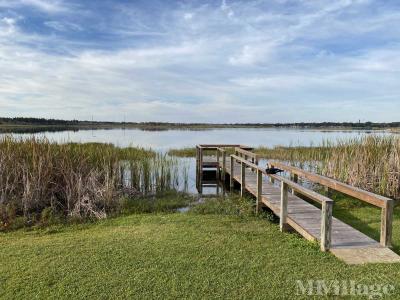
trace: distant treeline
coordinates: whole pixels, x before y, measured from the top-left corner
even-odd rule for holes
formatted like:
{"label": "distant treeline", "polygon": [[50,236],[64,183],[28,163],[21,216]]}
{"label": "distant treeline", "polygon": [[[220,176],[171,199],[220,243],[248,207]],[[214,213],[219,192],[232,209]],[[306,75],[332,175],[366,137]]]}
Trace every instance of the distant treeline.
{"label": "distant treeline", "polygon": [[122,127],[120,126],[147,128],[149,129],[154,128],[218,128],[241,127],[245,127],[282,128],[288,127],[299,128],[348,128],[371,129],[400,128],[400,122],[381,123],[367,122],[321,122],[279,123],[221,123],[217,124],[213,123],[181,123],[159,122],[105,122],[91,121],[65,120],[38,118],[0,118],[0,126],[48,126],[77,127]]}

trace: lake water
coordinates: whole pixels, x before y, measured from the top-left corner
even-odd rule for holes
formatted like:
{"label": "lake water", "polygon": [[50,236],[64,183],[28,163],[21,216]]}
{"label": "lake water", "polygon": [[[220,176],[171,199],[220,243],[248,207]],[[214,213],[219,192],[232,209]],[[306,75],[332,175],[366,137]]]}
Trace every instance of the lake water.
{"label": "lake water", "polygon": [[[367,134],[389,135],[390,133],[382,131],[360,131],[356,130],[342,131],[326,131],[293,129],[245,128],[234,128],[232,129],[187,130],[173,130],[151,131],[136,129],[85,130],[73,131],[51,132],[36,133],[35,136],[44,136],[53,141],[62,142],[96,142],[111,143],[121,147],[134,146],[142,147],[164,152],[172,148],[194,147],[197,144],[241,144],[255,147],[260,146],[265,146],[272,147],[278,145],[298,145],[307,146],[319,144],[324,140],[333,140],[360,137]],[[19,134],[13,135],[27,137],[33,134]]]}
{"label": "lake water", "polygon": [[[174,130],[148,131],[136,129],[87,130],[37,133],[32,135],[40,137],[45,137],[52,141],[63,143],[70,142],[96,142],[111,143],[121,147],[135,146],[154,149],[153,150],[164,152],[172,148],[194,147],[197,144],[241,144],[254,147],[261,146],[273,147],[279,145],[287,146],[292,145],[298,145],[307,146],[320,144],[324,140],[330,140],[345,139],[364,136],[369,134],[388,135],[391,133],[380,131],[360,131],[356,130],[346,131],[325,131],[293,129],[271,129],[259,128],[255,129],[243,128],[236,128],[232,129],[185,130]],[[195,159],[191,158],[183,158],[179,160],[187,170],[188,176],[188,191],[196,194],[196,170]],[[206,194],[216,194],[216,187],[208,187],[202,191]],[[33,134],[19,134],[12,134],[17,137],[28,137]]]}

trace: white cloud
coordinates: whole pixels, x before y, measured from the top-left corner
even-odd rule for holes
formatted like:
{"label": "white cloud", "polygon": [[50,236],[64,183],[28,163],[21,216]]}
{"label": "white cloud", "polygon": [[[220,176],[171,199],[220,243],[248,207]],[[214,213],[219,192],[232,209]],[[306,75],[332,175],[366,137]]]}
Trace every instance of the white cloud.
{"label": "white cloud", "polygon": [[16,29],[15,25],[16,23],[16,19],[7,17],[4,17],[0,19],[0,36],[8,36],[14,33]]}
{"label": "white cloud", "polygon": [[68,10],[68,8],[66,4],[61,0],[0,0],[0,7],[11,8],[16,8],[20,7],[25,6],[31,7],[45,12],[51,13],[55,13],[62,12]]}
{"label": "white cloud", "polygon": [[49,27],[58,31],[64,32],[69,31],[82,31],[83,29],[80,25],[68,22],[52,21],[47,21],[43,23],[48,27]]}
{"label": "white cloud", "polygon": [[191,20],[193,17],[194,16],[193,13],[185,13],[183,17],[185,20]]}
{"label": "white cloud", "polygon": [[231,7],[227,5],[226,0],[222,0],[221,6],[221,10],[226,13],[226,14],[229,18],[233,18],[234,16],[234,12],[231,8]]}
{"label": "white cloud", "polygon": [[274,49],[274,45],[270,44],[254,44],[252,45],[244,45],[239,53],[229,57],[229,63],[235,66],[245,65],[253,65],[259,63],[264,63],[270,59],[273,54]]}
{"label": "white cloud", "polygon": [[[158,18],[140,13],[136,7],[125,18],[110,10],[110,18],[97,17],[98,23],[90,29],[99,31],[87,40],[64,38],[60,32],[81,35],[88,25],[85,20],[75,23],[69,2],[28,0],[0,1],[0,7],[16,8],[25,5],[50,13],[64,11],[65,15],[47,16],[41,23],[57,31],[48,36],[33,32],[25,33],[16,14],[0,13],[0,112],[11,115],[27,115],[64,118],[87,118],[93,114],[96,119],[118,119],[123,111],[131,116],[131,120],[200,121],[220,120],[263,121],[266,113],[275,121],[309,120],[319,118],[343,120],[352,114],[335,111],[335,107],[347,107],[355,115],[361,112],[357,108],[363,102],[365,117],[374,120],[388,120],[397,118],[395,112],[400,109],[400,60],[398,56],[400,50],[400,13],[384,7],[371,11],[367,9],[372,1],[298,1],[298,9],[285,11],[282,1],[221,2],[221,5],[194,5],[190,3],[177,8],[163,8]],[[381,105],[388,110],[378,116],[371,113]],[[23,16],[26,27],[30,16]]]}

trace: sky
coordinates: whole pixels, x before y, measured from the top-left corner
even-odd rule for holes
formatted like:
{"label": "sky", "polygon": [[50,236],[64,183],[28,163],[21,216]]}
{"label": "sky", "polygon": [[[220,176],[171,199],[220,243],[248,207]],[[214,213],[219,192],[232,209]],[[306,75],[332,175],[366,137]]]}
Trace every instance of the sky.
{"label": "sky", "polygon": [[222,0],[210,1],[96,0],[0,0],[0,117],[38,117],[64,119],[119,121],[209,122],[216,123],[261,122],[283,122],[364,121],[385,122],[400,121],[400,0],[250,0],[246,1]]}

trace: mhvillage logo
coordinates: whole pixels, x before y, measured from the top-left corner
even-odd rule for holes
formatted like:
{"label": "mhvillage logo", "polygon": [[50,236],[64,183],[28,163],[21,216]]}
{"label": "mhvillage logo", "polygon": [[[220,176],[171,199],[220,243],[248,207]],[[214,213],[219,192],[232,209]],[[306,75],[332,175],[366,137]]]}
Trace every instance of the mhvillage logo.
{"label": "mhvillage logo", "polygon": [[366,297],[370,299],[374,299],[389,295],[393,293],[395,289],[395,286],[390,284],[373,284],[369,285],[350,280],[351,281],[341,281],[335,280],[331,281],[323,280],[309,280],[305,281],[301,280],[296,280],[296,291],[297,295],[322,296],[359,296]]}

